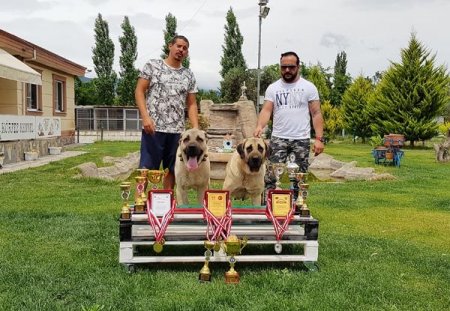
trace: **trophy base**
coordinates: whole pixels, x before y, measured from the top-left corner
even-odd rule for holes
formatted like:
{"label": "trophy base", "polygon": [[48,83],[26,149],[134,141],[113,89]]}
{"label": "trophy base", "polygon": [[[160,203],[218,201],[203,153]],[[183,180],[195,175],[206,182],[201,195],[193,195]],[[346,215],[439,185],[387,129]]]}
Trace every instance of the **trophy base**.
{"label": "trophy base", "polygon": [[225,274],[225,283],[228,284],[238,284],[240,281],[240,277],[238,273],[239,272],[233,271],[227,271]]}
{"label": "trophy base", "polygon": [[207,282],[211,282],[211,274],[209,273],[210,274],[204,273],[200,273],[199,276],[199,281],[203,283]]}
{"label": "trophy base", "polygon": [[129,220],[131,217],[131,213],[127,212],[128,213],[121,213],[121,219],[125,219]]}

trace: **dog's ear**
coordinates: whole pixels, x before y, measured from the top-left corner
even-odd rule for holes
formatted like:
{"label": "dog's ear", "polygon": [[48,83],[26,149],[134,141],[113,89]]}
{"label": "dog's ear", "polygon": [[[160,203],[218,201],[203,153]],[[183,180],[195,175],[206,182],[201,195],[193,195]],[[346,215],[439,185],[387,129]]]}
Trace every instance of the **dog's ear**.
{"label": "dog's ear", "polygon": [[267,145],[267,143],[264,139],[264,143],[266,148],[266,158],[269,158],[272,153],[272,149],[268,143]]}
{"label": "dog's ear", "polygon": [[241,159],[245,159],[244,143],[241,143],[237,145],[236,149],[238,153],[239,154]]}

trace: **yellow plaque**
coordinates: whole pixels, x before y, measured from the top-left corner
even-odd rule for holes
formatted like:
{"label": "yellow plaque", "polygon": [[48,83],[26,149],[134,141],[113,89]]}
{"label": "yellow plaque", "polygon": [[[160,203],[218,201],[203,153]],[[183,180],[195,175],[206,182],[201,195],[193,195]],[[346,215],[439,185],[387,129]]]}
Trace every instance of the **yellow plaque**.
{"label": "yellow plaque", "polygon": [[225,216],[227,204],[227,197],[226,192],[220,193],[222,192],[209,192],[207,193],[208,197],[208,201],[207,199],[208,204],[207,208],[214,216],[219,218]]}
{"label": "yellow plaque", "polygon": [[272,195],[272,207],[273,215],[276,217],[286,217],[288,214],[291,208],[291,198],[290,194],[283,194],[275,193],[273,194]]}

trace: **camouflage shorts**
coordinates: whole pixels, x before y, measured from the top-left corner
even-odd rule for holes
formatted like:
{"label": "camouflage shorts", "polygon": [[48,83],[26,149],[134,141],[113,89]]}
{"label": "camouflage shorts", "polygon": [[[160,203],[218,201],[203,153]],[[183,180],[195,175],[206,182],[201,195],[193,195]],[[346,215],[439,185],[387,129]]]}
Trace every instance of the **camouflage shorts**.
{"label": "camouflage shorts", "polygon": [[[284,139],[272,136],[270,142],[271,154],[268,160],[272,163],[285,163],[287,160],[291,162],[294,158],[294,162],[299,166],[299,172],[307,172],[309,164],[310,143],[310,139],[302,139],[298,140]],[[266,189],[275,189],[275,176],[268,171],[266,174],[265,179]],[[298,186],[295,182],[294,190],[298,190]]]}

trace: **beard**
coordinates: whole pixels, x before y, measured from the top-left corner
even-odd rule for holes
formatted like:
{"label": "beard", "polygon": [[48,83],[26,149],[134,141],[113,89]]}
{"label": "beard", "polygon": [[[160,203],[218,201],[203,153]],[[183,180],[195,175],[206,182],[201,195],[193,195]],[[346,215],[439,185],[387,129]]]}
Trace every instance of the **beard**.
{"label": "beard", "polygon": [[289,73],[286,73],[281,76],[283,76],[283,80],[288,83],[294,82],[295,81],[297,77],[297,73],[293,74]]}
{"label": "beard", "polygon": [[282,73],[283,80],[288,83],[292,83],[293,82],[297,79],[298,73],[298,69],[294,71],[291,71]]}

